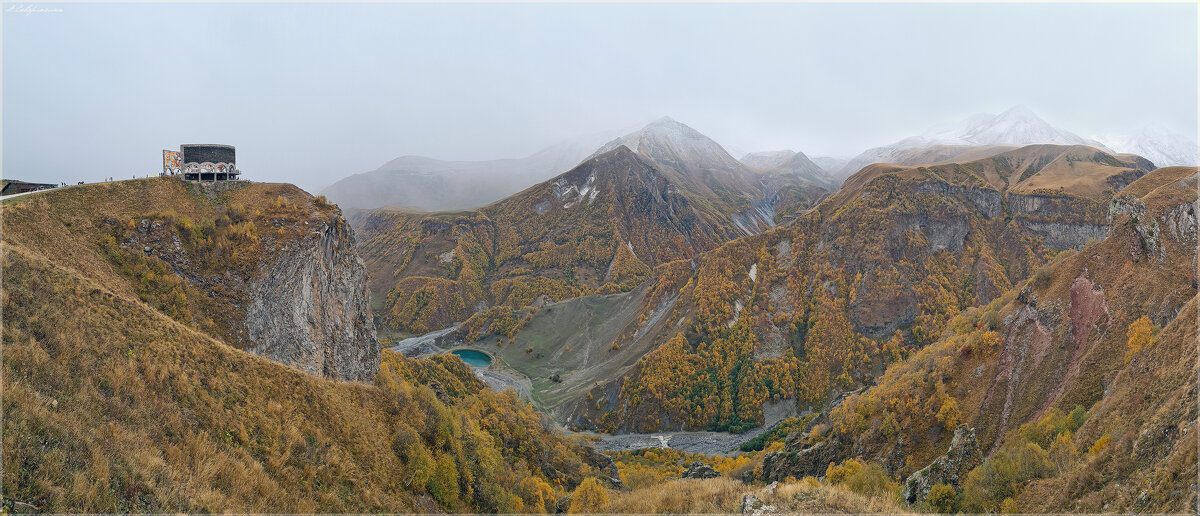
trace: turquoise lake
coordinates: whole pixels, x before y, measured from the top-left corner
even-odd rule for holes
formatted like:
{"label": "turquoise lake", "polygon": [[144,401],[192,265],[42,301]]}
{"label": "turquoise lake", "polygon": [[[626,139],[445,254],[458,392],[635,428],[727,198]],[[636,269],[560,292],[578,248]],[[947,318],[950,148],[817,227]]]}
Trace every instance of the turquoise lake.
{"label": "turquoise lake", "polygon": [[478,351],[467,349],[461,349],[459,350],[452,351],[453,354],[459,357],[467,364],[471,366],[485,368],[489,366],[492,360],[490,356],[484,353]]}

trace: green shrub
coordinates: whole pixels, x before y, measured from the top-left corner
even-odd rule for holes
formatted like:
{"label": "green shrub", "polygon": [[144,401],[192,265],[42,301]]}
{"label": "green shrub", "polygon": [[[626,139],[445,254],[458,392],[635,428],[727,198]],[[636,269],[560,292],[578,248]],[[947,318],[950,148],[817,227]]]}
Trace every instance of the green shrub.
{"label": "green shrub", "polygon": [[1046,477],[1053,474],[1055,467],[1046,451],[1033,442],[1022,442],[998,452],[979,466],[969,472],[963,486],[963,510],[974,513],[994,512],[998,510],[1002,501],[1015,495],[1019,487],[1033,479]]}
{"label": "green shrub", "polygon": [[444,507],[453,507],[458,498],[459,493],[458,474],[454,458],[448,454],[444,454],[438,459],[435,471],[428,484],[428,492]]}
{"label": "green shrub", "polygon": [[957,499],[957,493],[954,487],[943,483],[933,485],[927,498],[927,503],[931,511],[944,514],[951,514],[956,512]]}
{"label": "green shrub", "polygon": [[571,502],[568,509],[568,513],[574,514],[579,513],[596,513],[604,505],[608,503],[608,496],[604,489],[594,477],[589,477],[582,482],[572,494]]}
{"label": "green shrub", "polygon": [[843,484],[853,475],[857,473],[865,464],[855,459],[848,459],[839,465],[831,462],[827,468],[825,478],[826,482],[834,485]]}
{"label": "green shrub", "polygon": [[1032,282],[1036,288],[1041,289],[1049,285],[1052,278],[1050,271],[1046,268],[1040,268],[1034,274]]}
{"label": "green shrub", "polygon": [[846,487],[852,491],[867,496],[876,496],[883,495],[893,490],[895,484],[890,478],[886,472],[880,465],[873,463],[868,463],[849,476],[845,481]]}

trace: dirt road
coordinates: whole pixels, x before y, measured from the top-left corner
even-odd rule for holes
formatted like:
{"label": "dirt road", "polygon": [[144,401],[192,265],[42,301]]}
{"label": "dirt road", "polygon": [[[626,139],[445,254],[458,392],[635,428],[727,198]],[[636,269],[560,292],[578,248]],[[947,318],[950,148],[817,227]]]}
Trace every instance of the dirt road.
{"label": "dirt road", "polygon": [[598,451],[621,451],[655,447],[675,449],[691,453],[700,453],[710,455],[731,455],[737,453],[741,444],[754,438],[771,429],[784,419],[797,416],[794,400],[779,401],[764,405],[765,424],[742,434],[734,434],[726,432],[686,432],[686,431],[612,435],[587,432],[579,432],[596,441],[592,444]]}

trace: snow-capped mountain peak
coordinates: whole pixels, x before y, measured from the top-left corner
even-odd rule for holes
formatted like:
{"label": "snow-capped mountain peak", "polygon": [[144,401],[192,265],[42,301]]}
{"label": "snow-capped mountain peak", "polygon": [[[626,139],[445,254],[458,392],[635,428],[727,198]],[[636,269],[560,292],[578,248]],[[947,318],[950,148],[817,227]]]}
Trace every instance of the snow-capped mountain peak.
{"label": "snow-capped mountain peak", "polygon": [[971,127],[962,135],[963,139],[978,145],[1023,145],[1043,143],[1066,144],[1087,144],[1092,143],[1070,132],[1056,128],[1045,121],[1025,106],[1018,105],[981,124]]}
{"label": "snow-capped mountain peak", "polygon": [[1149,125],[1133,131],[1100,136],[1096,138],[1116,152],[1137,154],[1148,159],[1158,167],[1175,166],[1194,166],[1200,163],[1200,148],[1195,140],[1160,125]]}
{"label": "snow-capped mountain peak", "polygon": [[733,169],[742,168],[742,164],[732,157],[716,142],[692,128],[669,117],[662,117],[640,129],[610,142],[599,149],[592,157],[596,157],[622,145],[657,162],[672,165],[682,170],[710,168]]}
{"label": "snow-capped mountain peak", "polygon": [[1027,107],[1023,105],[1017,105],[997,115],[985,114],[973,115],[955,124],[929,130],[918,137],[908,139],[898,143],[908,142],[928,145],[1002,145],[1057,144],[1095,144],[1068,131],[1059,129],[1048,123]]}

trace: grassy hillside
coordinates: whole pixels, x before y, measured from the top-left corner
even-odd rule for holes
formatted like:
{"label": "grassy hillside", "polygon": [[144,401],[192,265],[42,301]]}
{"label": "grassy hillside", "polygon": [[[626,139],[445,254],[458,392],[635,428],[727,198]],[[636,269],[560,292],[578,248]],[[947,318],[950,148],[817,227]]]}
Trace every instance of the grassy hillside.
{"label": "grassy hillside", "polygon": [[[17,501],[47,512],[466,512],[545,511],[594,471],[581,447],[553,433],[539,415],[513,395],[490,392],[457,358],[413,361],[388,353],[373,385],[322,380],[243,351],[191,318],[180,318],[142,286],[148,275],[127,275],[104,242],[115,224],[169,210],[194,222],[229,208],[263,206],[265,215],[280,195],[288,197],[295,222],[326,216],[319,202],[287,185],[255,185],[215,195],[192,191],[182,182],[157,179],[75,187],[3,203],[3,403],[4,505],[11,510]],[[203,271],[236,273],[238,261],[205,263]],[[289,225],[263,231],[258,245],[270,246],[269,231],[287,233]],[[231,309],[226,297],[207,300],[213,310]],[[155,276],[174,276],[171,271],[150,271]],[[232,239],[231,253],[243,249]],[[219,230],[208,237],[221,243]]]}
{"label": "grassy hillside", "polygon": [[[881,175],[893,174],[908,178],[924,176],[938,178],[952,183],[965,181],[998,191],[1020,194],[1053,193],[1106,202],[1114,193],[1153,168],[1151,163],[1135,155],[1113,154],[1088,146],[1033,145],[1007,150],[1003,147],[961,148],[965,151],[953,156],[957,161],[949,162],[940,160],[937,152],[931,151],[931,155],[917,154],[913,159],[924,157],[938,161],[932,164],[904,165],[877,164],[866,167],[845,181],[845,187],[833,196],[834,201],[827,205],[834,209],[841,206],[839,200],[851,197],[860,189]],[[972,159],[976,153],[988,154],[980,158]]]}
{"label": "grassy hillside", "polygon": [[249,346],[242,324],[249,284],[261,274],[261,267],[280,251],[305,239],[312,228],[321,224],[339,224],[341,215],[335,206],[325,204],[292,185],[231,183],[205,187],[165,177],[70,187],[4,202],[4,243],[49,260],[118,294],[139,298],[175,319],[239,348]]}

